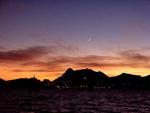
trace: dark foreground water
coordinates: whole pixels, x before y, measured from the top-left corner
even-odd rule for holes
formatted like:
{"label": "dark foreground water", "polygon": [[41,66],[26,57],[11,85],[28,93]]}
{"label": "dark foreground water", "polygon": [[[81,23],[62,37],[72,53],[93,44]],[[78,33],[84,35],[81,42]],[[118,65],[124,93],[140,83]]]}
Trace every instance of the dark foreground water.
{"label": "dark foreground water", "polygon": [[0,92],[0,113],[71,113],[69,112],[76,113],[150,113],[150,91],[123,91],[115,90],[85,91],[65,90],[64,91],[60,90],[42,90],[37,93],[33,92],[29,92],[25,90],[3,90],[1,91]]}

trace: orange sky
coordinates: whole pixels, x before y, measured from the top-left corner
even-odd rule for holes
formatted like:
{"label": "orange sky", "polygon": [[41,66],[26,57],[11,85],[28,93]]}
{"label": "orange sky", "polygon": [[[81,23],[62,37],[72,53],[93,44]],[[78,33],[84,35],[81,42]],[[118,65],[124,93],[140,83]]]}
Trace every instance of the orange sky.
{"label": "orange sky", "polygon": [[[7,80],[19,78],[23,78],[27,77],[29,78],[34,76],[34,75],[39,79],[43,80],[44,79],[48,79],[53,80],[60,76],[64,73],[66,69],[70,67],[74,69],[74,70],[79,69],[90,68],[96,71],[101,71],[103,72],[109,76],[116,76],[124,72],[134,74],[136,74],[144,76],[150,74],[149,67],[149,57],[145,55],[145,56],[138,53],[130,50],[122,52],[115,56],[106,56],[90,55],[74,57],[75,56],[47,56],[47,51],[49,55],[49,49],[47,48],[40,47],[36,47],[34,48],[22,49],[15,51],[11,50],[3,52],[0,57],[2,67],[0,69],[1,74],[1,78]],[[26,55],[25,56],[20,59],[20,55],[21,57],[22,55]]]}
{"label": "orange sky", "polygon": [[1,0],[0,3],[0,78],[7,80],[26,77],[33,77],[35,74],[38,79],[48,79],[53,80],[59,76],[61,76],[67,68],[79,69],[90,68],[97,71],[102,71],[110,76],[115,76],[124,72],[134,74],[146,75],[150,74],[150,37],[150,0]]}

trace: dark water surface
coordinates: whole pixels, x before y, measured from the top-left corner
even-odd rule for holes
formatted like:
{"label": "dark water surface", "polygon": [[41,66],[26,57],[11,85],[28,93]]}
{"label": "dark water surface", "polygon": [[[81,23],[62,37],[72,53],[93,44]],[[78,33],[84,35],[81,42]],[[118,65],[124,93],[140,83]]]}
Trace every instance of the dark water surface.
{"label": "dark water surface", "polygon": [[69,112],[76,113],[150,113],[150,91],[137,91],[105,90],[86,91],[68,90],[42,90],[36,93],[34,92],[29,92],[26,90],[1,90],[0,93],[0,113],[71,113]]}

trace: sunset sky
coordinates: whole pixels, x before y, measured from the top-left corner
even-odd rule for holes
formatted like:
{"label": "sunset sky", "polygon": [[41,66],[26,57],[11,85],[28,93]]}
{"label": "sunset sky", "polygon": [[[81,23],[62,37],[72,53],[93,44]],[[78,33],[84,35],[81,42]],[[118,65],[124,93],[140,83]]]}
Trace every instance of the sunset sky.
{"label": "sunset sky", "polygon": [[150,0],[1,0],[0,3],[0,78],[7,80],[28,77],[33,77],[35,74],[38,79],[48,79],[53,80],[64,73],[65,70],[70,67],[76,69],[90,68],[96,71],[101,71],[110,76],[116,76],[123,72],[134,74],[146,75],[150,74]]}

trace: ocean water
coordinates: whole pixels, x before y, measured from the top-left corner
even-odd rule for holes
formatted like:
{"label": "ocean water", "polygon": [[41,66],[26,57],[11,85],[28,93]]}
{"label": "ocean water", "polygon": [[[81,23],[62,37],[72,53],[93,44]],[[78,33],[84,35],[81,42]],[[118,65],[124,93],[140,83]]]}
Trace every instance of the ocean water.
{"label": "ocean water", "polygon": [[88,91],[68,90],[41,90],[38,92],[30,92],[27,90],[1,90],[0,93],[0,113],[150,113],[150,91],[137,91],[117,90],[94,90]]}

